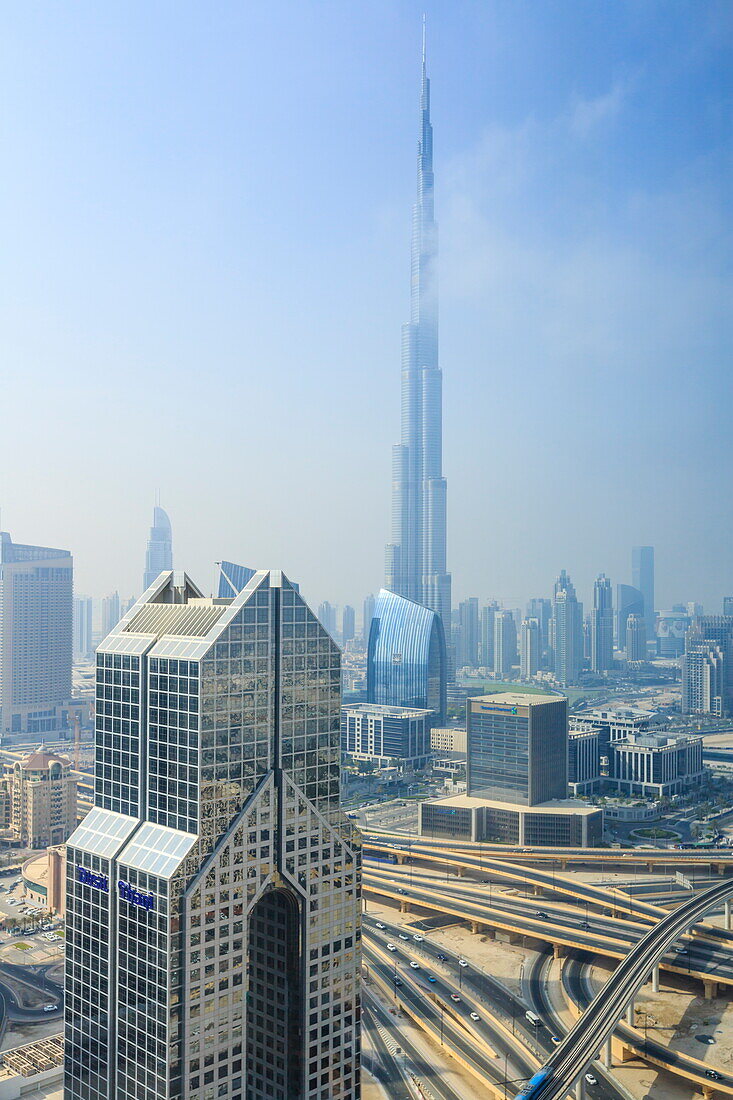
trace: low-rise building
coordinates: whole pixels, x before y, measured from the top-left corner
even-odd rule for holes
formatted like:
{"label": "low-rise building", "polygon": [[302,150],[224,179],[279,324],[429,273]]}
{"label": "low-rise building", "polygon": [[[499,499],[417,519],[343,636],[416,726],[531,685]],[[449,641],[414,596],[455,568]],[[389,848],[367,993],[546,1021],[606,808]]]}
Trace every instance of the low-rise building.
{"label": "low-rise building", "polygon": [[65,888],[66,850],[64,845],[50,847],[42,853],[26,861],[22,869],[22,878],[25,896],[28,903],[62,916],[65,914]]}
{"label": "low-rise building", "polygon": [[659,797],[675,795],[699,784],[703,780],[702,736],[676,736],[665,733],[644,732],[630,735],[622,741],[614,742],[611,747],[610,777],[619,793],[625,793],[631,796],[653,796]]}
{"label": "low-rise building", "polygon": [[433,710],[391,706],[367,703],[344,705],[341,710],[341,738],[342,752],[356,760],[371,761],[378,767],[395,766],[403,770],[418,770],[427,767],[431,756],[431,723],[434,717]]}
{"label": "low-rise building", "polygon": [[434,754],[451,753],[462,753],[465,757],[467,750],[467,734],[466,729],[445,727],[433,727],[430,734],[431,744],[431,749]]}
{"label": "low-rise building", "polygon": [[522,846],[565,847],[591,847],[600,843],[603,835],[603,810],[572,800],[556,800],[531,806],[475,797],[466,794],[422,802],[419,807],[419,835],[428,837],[496,842]]}
{"label": "low-rise building", "polygon": [[581,729],[570,729],[568,739],[568,779],[570,790],[574,796],[585,796],[593,793],[600,787],[601,781],[600,750],[600,731],[596,728],[588,727]]}

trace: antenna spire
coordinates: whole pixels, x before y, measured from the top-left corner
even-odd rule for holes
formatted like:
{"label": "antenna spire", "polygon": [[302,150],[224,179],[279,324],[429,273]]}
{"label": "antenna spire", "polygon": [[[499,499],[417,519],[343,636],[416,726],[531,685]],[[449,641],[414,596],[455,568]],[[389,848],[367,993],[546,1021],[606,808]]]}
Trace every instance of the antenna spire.
{"label": "antenna spire", "polygon": [[426,67],[426,15],[427,14],[423,13],[422,20],[422,60],[423,72]]}

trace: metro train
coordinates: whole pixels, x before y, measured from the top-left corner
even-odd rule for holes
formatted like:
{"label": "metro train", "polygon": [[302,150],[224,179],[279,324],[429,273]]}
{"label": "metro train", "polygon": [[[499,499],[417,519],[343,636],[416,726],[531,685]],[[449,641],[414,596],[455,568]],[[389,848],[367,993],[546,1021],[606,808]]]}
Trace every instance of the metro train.
{"label": "metro train", "polygon": [[536,1073],[527,1083],[517,1095],[514,1100],[532,1100],[539,1095],[540,1088],[552,1075],[554,1071],[552,1068],[543,1068]]}

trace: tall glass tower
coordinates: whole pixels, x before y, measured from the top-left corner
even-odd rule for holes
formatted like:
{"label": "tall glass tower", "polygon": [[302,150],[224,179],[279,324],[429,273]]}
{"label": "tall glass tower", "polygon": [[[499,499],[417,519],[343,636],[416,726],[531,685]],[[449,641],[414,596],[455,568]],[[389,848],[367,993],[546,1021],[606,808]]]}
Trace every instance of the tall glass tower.
{"label": "tall glass tower", "polygon": [[145,592],[163,571],[172,570],[172,532],[170,520],[166,512],[157,504],[154,508],[153,524],[150,531],[147,547],[143,586]]}
{"label": "tall glass tower", "polygon": [[401,442],[393,448],[392,538],[386,549],[386,588],[436,611],[441,617],[446,637],[450,637],[451,579],[446,563],[446,518],[447,484],[442,474],[442,375],[438,363],[437,229],[434,213],[433,137],[430,116],[430,84],[426,70],[425,29],[423,25],[422,80],[420,102],[420,132],[417,163],[417,199],[413,208],[411,266],[411,319],[403,328]]}
{"label": "tall glass tower", "polygon": [[163,573],[120,621],[97,651],[94,806],[67,844],[66,1048],[64,1098],[73,1100],[359,1100],[360,851],[356,830],[340,811],[340,651],[286,577],[278,571],[258,571],[234,596],[206,598],[183,572]]}

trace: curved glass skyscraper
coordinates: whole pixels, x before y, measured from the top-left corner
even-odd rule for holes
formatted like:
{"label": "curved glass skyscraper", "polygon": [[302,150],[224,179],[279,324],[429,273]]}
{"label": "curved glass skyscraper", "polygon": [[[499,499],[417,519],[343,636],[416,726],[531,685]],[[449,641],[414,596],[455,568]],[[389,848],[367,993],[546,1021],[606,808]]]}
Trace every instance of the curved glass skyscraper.
{"label": "curved glass skyscraper", "polygon": [[382,588],[376,603],[369,636],[367,674],[367,695],[369,702],[393,706],[433,709],[441,722],[445,719],[446,703],[447,665],[445,636],[441,619],[437,612]]}
{"label": "curved glass skyscraper", "polygon": [[451,581],[446,562],[446,517],[447,485],[442,473],[442,377],[438,361],[437,228],[434,215],[433,139],[430,117],[430,83],[426,74],[425,38],[423,33],[422,81],[420,103],[420,136],[418,146],[417,199],[413,209],[411,267],[411,318],[403,329],[402,368],[402,420],[401,441],[393,450],[393,483],[392,538],[386,549],[386,588],[436,611],[441,617],[445,634],[450,637]]}

